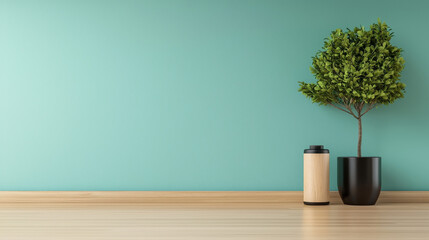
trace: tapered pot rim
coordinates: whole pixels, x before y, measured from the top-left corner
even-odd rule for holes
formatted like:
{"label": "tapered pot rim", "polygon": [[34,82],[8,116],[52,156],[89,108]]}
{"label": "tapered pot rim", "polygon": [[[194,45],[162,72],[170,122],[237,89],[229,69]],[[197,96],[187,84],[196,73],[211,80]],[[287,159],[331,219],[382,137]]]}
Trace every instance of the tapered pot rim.
{"label": "tapered pot rim", "polygon": [[374,157],[338,157],[338,159],[381,159],[381,157],[376,156]]}

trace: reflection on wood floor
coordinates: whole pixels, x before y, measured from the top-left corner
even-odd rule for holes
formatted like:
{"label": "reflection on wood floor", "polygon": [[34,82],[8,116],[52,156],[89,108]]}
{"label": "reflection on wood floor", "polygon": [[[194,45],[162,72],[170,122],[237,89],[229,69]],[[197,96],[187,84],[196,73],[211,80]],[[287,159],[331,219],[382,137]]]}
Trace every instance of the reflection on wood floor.
{"label": "reflection on wood floor", "polygon": [[266,240],[277,239],[387,239],[429,239],[429,203],[382,203],[375,206],[349,206],[338,204],[326,206],[305,206],[299,203],[234,203],[222,204],[218,203],[202,204],[193,203],[181,204],[50,204],[31,204],[27,203],[9,204],[0,204],[0,239],[8,240],[29,239],[33,240],[46,239],[66,240],[71,239],[176,239],[262,239]]}

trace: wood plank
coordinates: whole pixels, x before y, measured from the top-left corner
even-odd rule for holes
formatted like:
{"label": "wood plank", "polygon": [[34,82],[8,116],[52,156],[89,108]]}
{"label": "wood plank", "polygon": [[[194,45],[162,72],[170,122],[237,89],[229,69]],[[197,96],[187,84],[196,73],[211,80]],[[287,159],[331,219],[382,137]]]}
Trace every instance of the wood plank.
{"label": "wood plank", "polygon": [[[0,203],[97,203],[301,203],[303,199],[303,193],[300,191],[0,191]],[[429,191],[383,191],[380,196],[378,203],[429,203]],[[330,192],[330,203],[342,203],[337,192]]]}
{"label": "wood plank", "polygon": [[374,206],[351,206],[340,204],[334,204],[323,206],[308,206],[301,203],[190,203],[183,204],[169,203],[144,204],[126,203],[113,204],[33,203],[2,203],[0,207],[0,239],[11,240],[46,240],[50,239],[71,240],[116,240],[120,239],[135,240],[216,240],[220,239],[235,240],[275,240],[294,239],[317,240],[391,240],[416,239],[427,240],[429,235],[429,203],[381,203]]}

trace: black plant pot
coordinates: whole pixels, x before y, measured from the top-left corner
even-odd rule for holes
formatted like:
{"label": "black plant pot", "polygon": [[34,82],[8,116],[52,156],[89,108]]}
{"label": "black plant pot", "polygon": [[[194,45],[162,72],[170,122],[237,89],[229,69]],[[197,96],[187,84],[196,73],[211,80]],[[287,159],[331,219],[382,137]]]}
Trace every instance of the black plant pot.
{"label": "black plant pot", "polygon": [[374,205],[378,199],[381,189],[381,157],[338,157],[337,165],[338,179],[338,187],[339,193],[344,204],[353,205]]}

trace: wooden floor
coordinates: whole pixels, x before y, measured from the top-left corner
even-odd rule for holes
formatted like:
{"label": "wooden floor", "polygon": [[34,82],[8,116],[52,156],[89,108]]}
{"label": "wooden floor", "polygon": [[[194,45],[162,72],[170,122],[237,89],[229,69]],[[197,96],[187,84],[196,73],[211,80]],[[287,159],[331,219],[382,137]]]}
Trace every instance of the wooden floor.
{"label": "wooden floor", "polygon": [[382,203],[375,206],[348,206],[340,204],[334,204],[327,206],[307,206],[297,203],[197,203],[175,204],[170,203],[160,204],[99,204],[63,203],[48,204],[16,203],[1,203],[0,208],[0,240],[14,240],[23,239],[28,240],[51,239],[60,240],[77,239],[81,240],[90,239],[119,239],[123,240],[142,239],[184,239],[188,240],[199,239],[259,239],[263,240],[280,239],[327,239],[331,240],[340,239],[429,239],[429,203]]}

